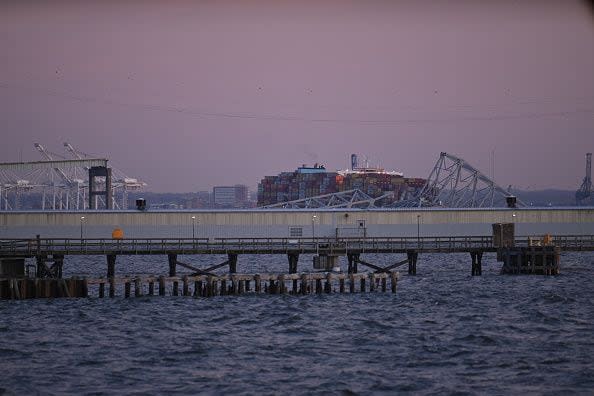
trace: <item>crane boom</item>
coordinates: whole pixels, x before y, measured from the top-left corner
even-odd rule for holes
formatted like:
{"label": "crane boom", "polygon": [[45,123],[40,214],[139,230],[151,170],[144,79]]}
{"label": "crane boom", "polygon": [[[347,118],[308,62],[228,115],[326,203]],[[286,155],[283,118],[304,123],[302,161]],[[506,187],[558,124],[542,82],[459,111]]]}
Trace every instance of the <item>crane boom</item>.
{"label": "crane boom", "polygon": [[[53,160],[52,156],[48,153],[42,145],[38,143],[34,143],[35,148],[37,149],[44,158],[45,159],[49,161],[53,161]],[[54,170],[68,185],[72,185],[72,181],[61,168],[56,167]]]}

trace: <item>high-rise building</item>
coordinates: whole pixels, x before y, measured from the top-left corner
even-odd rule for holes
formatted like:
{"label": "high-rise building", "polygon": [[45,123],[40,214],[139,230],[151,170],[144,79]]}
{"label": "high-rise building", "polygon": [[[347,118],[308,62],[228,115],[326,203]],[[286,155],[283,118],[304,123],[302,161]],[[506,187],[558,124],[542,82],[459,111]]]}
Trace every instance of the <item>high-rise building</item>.
{"label": "high-rise building", "polygon": [[217,186],[213,187],[213,191],[212,198],[214,207],[223,208],[240,208],[248,206],[248,187],[240,184],[232,186]]}

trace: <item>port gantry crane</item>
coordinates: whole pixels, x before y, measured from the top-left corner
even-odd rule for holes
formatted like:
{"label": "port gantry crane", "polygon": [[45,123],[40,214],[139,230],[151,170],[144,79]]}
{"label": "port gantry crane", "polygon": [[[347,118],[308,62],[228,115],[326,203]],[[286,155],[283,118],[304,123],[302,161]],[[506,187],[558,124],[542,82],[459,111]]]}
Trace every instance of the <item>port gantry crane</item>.
{"label": "port gantry crane", "polygon": [[[127,209],[128,192],[141,190],[142,188],[146,187],[146,183],[135,178],[130,178],[118,169],[112,167],[113,176],[112,181],[113,197],[113,207],[119,209]],[[64,142],[63,144],[66,150],[77,159],[82,159],[89,156],[88,155],[75,149],[70,143]],[[121,203],[116,198],[116,191],[121,191]]]}
{"label": "port gantry crane", "polygon": [[591,176],[592,157],[592,153],[586,153],[586,174],[580,187],[575,193],[576,199],[576,205],[584,205],[588,203],[588,199],[591,198],[592,183]]}
{"label": "port gantry crane", "polygon": [[[71,209],[70,198],[71,193],[76,189],[76,199],[74,208],[75,210],[84,209],[85,201],[85,189],[86,185],[83,179],[75,177],[77,175],[68,175],[62,168],[56,167],[52,169],[62,180],[64,184],[60,185],[53,180],[53,174],[50,175],[50,186],[52,189],[52,209]],[[34,143],[34,146],[46,161],[53,161],[54,159],[50,153],[39,143]],[[42,194],[42,209],[45,209],[45,187]],[[65,192],[65,202],[63,202],[63,192]],[[81,201],[83,208],[80,207]],[[55,203],[57,199],[59,203]]]}

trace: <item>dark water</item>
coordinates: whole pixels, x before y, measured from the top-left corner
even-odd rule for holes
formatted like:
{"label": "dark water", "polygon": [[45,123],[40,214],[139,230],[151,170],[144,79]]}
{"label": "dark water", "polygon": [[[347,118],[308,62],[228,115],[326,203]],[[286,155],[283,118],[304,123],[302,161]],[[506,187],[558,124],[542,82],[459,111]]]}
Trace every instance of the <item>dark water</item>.
{"label": "dark water", "polygon": [[[185,297],[156,297],[100,299],[0,301],[0,388],[8,394],[155,393],[261,394],[302,393],[312,394],[477,393],[500,394],[593,394],[594,386],[594,254],[565,254],[562,258],[562,274],[556,277],[530,276],[500,276],[494,258],[488,255],[481,277],[471,277],[468,255],[421,255],[416,277],[402,275],[397,294],[383,293],[288,296],[251,295],[218,297],[209,299]],[[165,273],[166,258],[119,260],[118,273]],[[271,257],[240,257],[245,272],[285,270],[285,261]],[[104,274],[104,260],[66,261],[67,276],[76,272]],[[299,265],[310,267],[303,258]],[[387,258],[374,258],[378,263]]]}

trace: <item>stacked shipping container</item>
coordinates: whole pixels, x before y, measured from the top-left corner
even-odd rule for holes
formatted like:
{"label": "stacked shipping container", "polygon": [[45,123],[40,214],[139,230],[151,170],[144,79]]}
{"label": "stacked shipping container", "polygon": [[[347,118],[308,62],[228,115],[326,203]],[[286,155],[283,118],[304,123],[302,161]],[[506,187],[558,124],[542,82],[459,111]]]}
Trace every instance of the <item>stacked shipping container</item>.
{"label": "stacked shipping container", "polygon": [[386,204],[408,198],[424,185],[425,180],[417,178],[404,178],[401,174],[394,172],[386,172],[382,170],[357,172],[353,171],[339,172],[329,172],[325,169],[316,165],[312,169],[304,166],[293,172],[283,172],[276,176],[265,176],[258,185],[258,206],[263,206],[321,195],[357,189],[372,197],[377,197],[389,192],[394,192],[394,198],[384,203]]}

